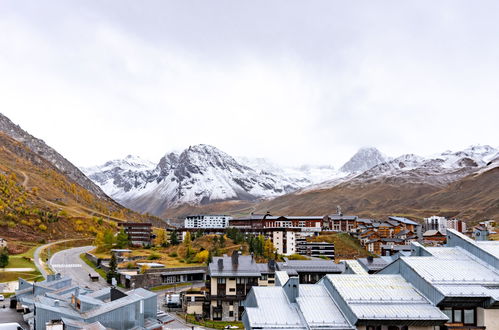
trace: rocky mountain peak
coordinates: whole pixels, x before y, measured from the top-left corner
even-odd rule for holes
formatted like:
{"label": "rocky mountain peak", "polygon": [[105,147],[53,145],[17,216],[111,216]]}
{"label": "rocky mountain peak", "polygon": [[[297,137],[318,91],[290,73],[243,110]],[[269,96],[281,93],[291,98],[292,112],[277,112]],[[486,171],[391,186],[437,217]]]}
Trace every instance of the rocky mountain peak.
{"label": "rocky mountain peak", "polygon": [[358,172],[363,172],[379,164],[386,162],[389,159],[383,155],[379,150],[373,147],[363,147],[357,151],[357,153],[353,155],[351,159],[344,164],[340,169],[343,172],[347,172],[351,173]]}

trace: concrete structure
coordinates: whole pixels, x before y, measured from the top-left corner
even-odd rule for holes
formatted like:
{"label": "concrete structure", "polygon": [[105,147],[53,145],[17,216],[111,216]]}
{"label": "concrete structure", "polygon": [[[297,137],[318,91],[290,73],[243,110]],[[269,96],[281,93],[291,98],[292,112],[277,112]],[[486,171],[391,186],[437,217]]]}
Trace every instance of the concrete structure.
{"label": "concrete structure", "polygon": [[227,228],[229,225],[229,221],[233,218],[226,215],[190,215],[185,218],[184,223],[184,228]]}
{"label": "concrete structure", "polygon": [[253,287],[245,301],[246,308],[243,318],[245,329],[336,329],[340,330],[355,329],[397,329],[432,330],[446,321],[447,317],[416,290],[400,275],[327,275],[318,284],[300,284],[296,277],[289,277],[285,272],[276,272],[276,287],[263,288]]}
{"label": "concrete structure", "polygon": [[409,282],[433,304],[439,307],[449,317],[448,329],[457,329],[461,326],[465,329],[497,329],[499,314],[499,242],[491,241],[477,242],[453,229],[447,229],[447,247],[424,247],[417,243],[413,243],[413,254],[408,257],[401,257],[381,271],[382,274],[399,274]]}
{"label": "concrete structure", "polygon": [[125,222],[123,223],[118,223],[118,226],[122,227],[129,238],[130,243],[133,245],[143,246],[146,245],[151,245],[151,241],[153,237],[152,232],[152,223],[139,223]]}
{"label": "concrete structure", "polygon": [[65,329],[83,329],[92,326],[96,329],[104,328],[121,329],[144,328],[146,324],[154,328],[160,326],[157,320],[157,298],[155,293],[142,289],[133,290],[126,292],[122,292],[113,288],[105,288],[97,291],[93,291],[72,285],[70,278],[64,278],[57,275],[49,275],[46,281],[32,284],[19,278],[19,288],[11,301],[11,308],[13,304],[28,313],[25,317],[34,329],[44,329],[57,327],[62,323]]}

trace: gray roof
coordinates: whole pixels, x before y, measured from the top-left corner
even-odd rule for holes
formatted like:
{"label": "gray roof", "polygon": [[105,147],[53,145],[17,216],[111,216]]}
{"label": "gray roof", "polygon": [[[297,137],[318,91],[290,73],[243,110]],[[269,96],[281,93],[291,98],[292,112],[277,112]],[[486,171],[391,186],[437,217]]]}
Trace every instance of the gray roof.
{"label": "gray roof", "polygon": [[373,258],[372,262],[369,262],[368,258],[360,258],[356,260],[367,270],[370,271],[378,271],[386,267],[389,263],[385,259],[381,258]]}
{"label": "gray roof", "polygon": [[346,220],[344,221],[351,220],[357,220],[358,217],[356,216],[350,216],[334,214],[333,215],[329,215],[329,217],[333,220]]}
{"label": "gray roof", "polygon": [[329,260],[319,260],[315,259],[311,260],[291,260],[285,259],[285,262],[281,262],[277,263],[279,270],[285,270],[292,269],[298,272],[309,272],[332,273],[342,273],[345,268],[344,264],[338,264],[333,261]]}
{"label": "gray roof", "polygon": [[338,328],[343,329],[353,329],[334,301],[329,294],[326,288],[322,285],[302,284],[299,288],[299,295],[296,299],[298,305],[301,313],[307,325],[311,328],[323,328],[334,329]]}
{"label": "gray roof", "polygon": [[[266,263],[257,263],[252,256],[246,256],[240,255],[238,258],[238,264],[232,264],[232,257],[225,256],[221,257],[214,257],[213,262],[209,264],[208,269],[208,274],[213,277],[260,277],[262,273],[269,273],[273,272]],[[219,268],[218,264],[219,260],[223,260],[223,268]]]}
{"label": "gray roof", "polygon": [[357,324],[366,321],[381,321],[394,320],[401,323],[408,322],[427,324],[440,324],[449,319],[438,308],[434,306],[400,275],[328,275],[324,277],[323,282],[330,283],[334,292],[333,297],[337,294],[340,305],[344,303],[343,307],[352,313],[346,312],[350,317],[351,322]]}
{"label": "gray roof", "polygon": [[287,296],[282,287],[253,287],[248,296],[248,301],[252,300],[256,302],[255,306],[245,307],[245,316],[253,328],[254,327],[258,327],[266,329],[307,329],[300,316],[297,304],[291,304]]}
{"label": "gray roof", "polygon": [[418,223],[414,221],[403,217],[391,216],[390,215],[389,219],[397,221],[403,223],[411,225],[418,225]]}

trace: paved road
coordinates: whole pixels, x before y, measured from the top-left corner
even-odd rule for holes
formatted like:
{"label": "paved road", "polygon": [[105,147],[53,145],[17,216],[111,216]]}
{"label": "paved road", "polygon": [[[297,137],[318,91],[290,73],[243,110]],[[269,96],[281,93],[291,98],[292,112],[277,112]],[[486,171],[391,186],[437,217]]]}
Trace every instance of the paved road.
{"label": "paved road", "polygon": [[58,241],[50,243],[40,246],[35,250],[34,255],[34,261],[35,265],[40,272],[43,276],[45,279],[47,276],[47,272],[44,267],[45,263],[45,261],[40,259],[40,254],[42,250],[54,244],[59,243],[66,241],[70,241],[68,240],[60,240],[62,241]]}
{"label": "paved road", "polygon": [[100,278],[98,282],[91,282],[88,275],[90,273],[94,273],[96,272],[80,258],[80,254],[87,252],[93,249],[93,246],[86,246],[84,247],[79,247],[63,250],[56,253],[50,258],[49,263],[52,269],[64,276],[72,278],[73,284],[76,284],[82,287],[88,287],[93,290],[97,290],[108,286],[104,279]]}

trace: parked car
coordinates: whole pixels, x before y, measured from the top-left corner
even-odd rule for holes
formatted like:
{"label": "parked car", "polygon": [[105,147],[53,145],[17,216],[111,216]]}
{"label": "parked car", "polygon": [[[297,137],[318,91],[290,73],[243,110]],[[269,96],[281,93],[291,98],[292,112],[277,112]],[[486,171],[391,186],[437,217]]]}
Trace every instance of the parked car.
{"label": "parked car", "polygon": [[4,296],[0,294],[0,301],[4,301],[5,299],[5,297]]}

